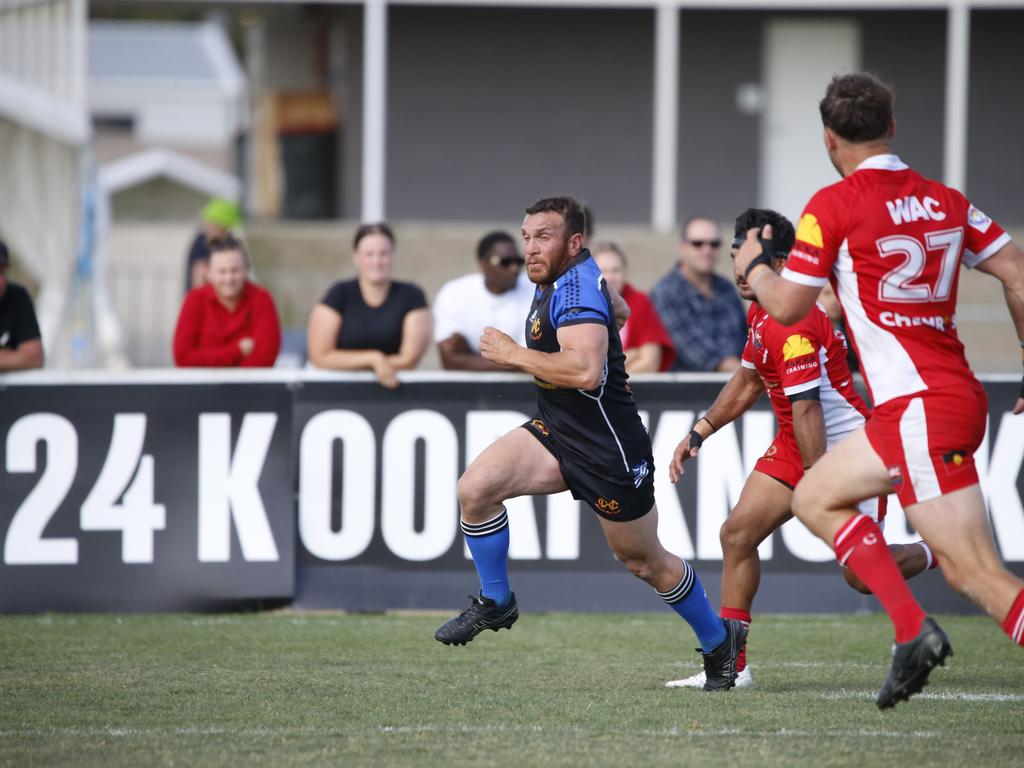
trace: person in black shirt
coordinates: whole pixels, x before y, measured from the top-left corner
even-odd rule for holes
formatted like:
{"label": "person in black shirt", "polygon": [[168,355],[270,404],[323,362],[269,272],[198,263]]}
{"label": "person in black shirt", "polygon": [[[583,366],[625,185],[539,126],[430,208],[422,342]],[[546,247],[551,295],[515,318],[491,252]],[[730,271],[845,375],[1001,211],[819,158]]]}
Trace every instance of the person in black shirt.
{"label": "person in black shirt", "polygon": [[641,422],[625,370],[617,323],[629,314],[622,298],[610,292],[597,265],[583,245],[584,211],[572,197],[542,199],[526,210],[522,231],[527,274],[537,287],[526,325],[526,348],[495,328],[486,328],[479,344],[484,358],[532,374],[538,398],[538,413],[531,421],[498,439],[469,465],[458,484],[462,528],[480,580],[480,596],[471,598],[470,608],[438,629],[434,638],[445,644],[465,645],[484,629],[510,628],[518,617],[518,606],[509,584],[507,562],[509,535],[504,499],[568,491],[594,509],[611,550],[632,573],[649,584],[694,630],[703,651],[707,690],[727,690],[735,684],[737,656],[747,634],[741,622],[716,616],[691,565],[665,550],[658,538],[650,437]]}
{"label": "person in black shirt", "polygon": [[307,336],[308,358],[318,368],[341,370],[372,369],[382,385],[389,388],[398,387],[396,371],[416,367],[429,344],[432,330],[432,320],[423,291],[416,285],[392,280],[392,267],[395,239],[391,229],[385,223],[361,225],[354,238],[354,260],[357,271],[357,279],[335,283],[311,313]]}
{"label": "person in black shirt", "polygon": [[28,291],[21,285],[7,281],[7,272],[9,265],[9,253],[4,243],[0,242],[0,372],[8,372],[42,367],[44,363],[44,355],[40,332],[32,301]]}

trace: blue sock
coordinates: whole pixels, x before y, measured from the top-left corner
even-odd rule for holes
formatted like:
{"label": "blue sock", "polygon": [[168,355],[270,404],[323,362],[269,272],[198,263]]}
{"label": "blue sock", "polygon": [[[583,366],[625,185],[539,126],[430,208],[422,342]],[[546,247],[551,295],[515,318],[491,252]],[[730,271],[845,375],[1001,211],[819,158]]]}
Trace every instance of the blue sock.
{"label": "blue sock", "polygon": [[707,653],[720,645],[726,639],[726,631],[722,620],[715,612],[710,604],[697,574],[687,562],[683,560],[684,572],[683,578],[677,586],[665,592],[658,592],[659,596],[688,623],[695,633],[703,651]]}
{"label": "blue sock", "polygon": [[509,529],[506,509],[502,508],[501,512],[497,517],[479,524],[471,524],[461,520],[461,527],[473,559],[480,583],[482,595],[494,600],[499,607],[506,605],[511,599],[511,592],[508,574]]}

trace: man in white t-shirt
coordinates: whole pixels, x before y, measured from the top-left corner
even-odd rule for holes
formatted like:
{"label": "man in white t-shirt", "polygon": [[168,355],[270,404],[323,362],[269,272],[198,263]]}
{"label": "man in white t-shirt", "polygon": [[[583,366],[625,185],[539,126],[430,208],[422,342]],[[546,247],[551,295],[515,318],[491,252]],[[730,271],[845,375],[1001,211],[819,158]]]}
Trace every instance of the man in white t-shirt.
{"label": "man in white t-shirt", "polygon": [[480,271],[456,278],[443,285],[433,303],[434,331],[442,365],[445,369],[468,370],[503,370],[500,366],[480,356],[479,340],[485,327],[490,326],[508,334],[520,344],[525,345],[525,319],[533,298],[535,287],[522,272],[524,261],[512,236],[506,232],[496,231],[484,236],[478,243],[477,254]]}

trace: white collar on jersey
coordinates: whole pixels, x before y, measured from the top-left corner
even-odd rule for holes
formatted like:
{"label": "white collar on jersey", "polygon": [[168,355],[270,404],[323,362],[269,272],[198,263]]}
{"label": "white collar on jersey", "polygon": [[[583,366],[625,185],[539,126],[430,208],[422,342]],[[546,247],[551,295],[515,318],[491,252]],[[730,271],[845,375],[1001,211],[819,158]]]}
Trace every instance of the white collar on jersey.
{"label": "white collar on jersey", "polygon": [[866,169],[877,170],[899,171],[908,169],[909,166],[902,162],[896,154],[880,154],[868,157],[859,164],[856,169],[857,171]]}

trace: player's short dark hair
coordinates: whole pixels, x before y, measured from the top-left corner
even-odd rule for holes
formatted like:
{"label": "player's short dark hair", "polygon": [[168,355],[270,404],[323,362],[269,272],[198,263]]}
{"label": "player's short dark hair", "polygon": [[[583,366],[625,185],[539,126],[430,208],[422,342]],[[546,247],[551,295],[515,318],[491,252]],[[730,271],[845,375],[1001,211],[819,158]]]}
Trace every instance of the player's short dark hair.
{"label": "player's short dark hair", "polygon": [[583,232],[585,239],[589,241],[594,236],[595,225],[595,221],[592,208],[589,204],[583,204],[584,220],[584,230]]}
{"label": "player's short dark hair", "polygon": [[795,240],[795,233],[793,224],[784,216],[774,210],[754,208],[748,208],[737,217],[734,229],[734,236],[738,239],[745,239],[750,228],[760,228],[768,224],[772,225],[772,243],[776,258],[785,258],[793,247]]}
{"label": "player's short dark hair", "polygon": [[243,261],[247,266],[249,263],[249,258],[247,250],[241,240],[229,233],[206,238],[206,244],[209,255],[212,257],[214,253],[223,252],[232,252],[237,251],[242,255]]}
{"label": "player's short dark hair", "polygon": [[0,266],[8,266],[10,261],[10,255],[8,249],[6,245],[3,241],[0,241]]}
{"label": "player's short dark hair", "polygon": [[818,105],[823,124],[845,140],[856,143],[875,140],[886,135],[893,116],[894,90],[870,73],[855,73],[834,77],[826,90],[825,96]]}
{"label": "player's short dark hair", "polygon": [[540,199],[525,210],[525,214],[530,215],[548,212],[558,213],[563,219],[566,225],[567,233],[570,236],[577,234],[583,235],[586,223],[583,208],[577,200],[570,196],[559,196]]}
{"label": "player's short dark hair", "polygon": [[476,252],[478,260],[484,260],[496,244],[500,243],[508,242],[515,245],[516,241],[510,234],[504,231],[492,231],[481,238],[477,245]]}
{"label": "player's short dark hair", "polygon": [[385,236],[390,242],[393,248],[396,244],[396,239],[392,230],[388,224],[384,222],[378,222],[374,223],[367,223],[360,225],[355,234],[353,240],[353,250],[357,250],[362,239],[370,235],[379,234]]}

